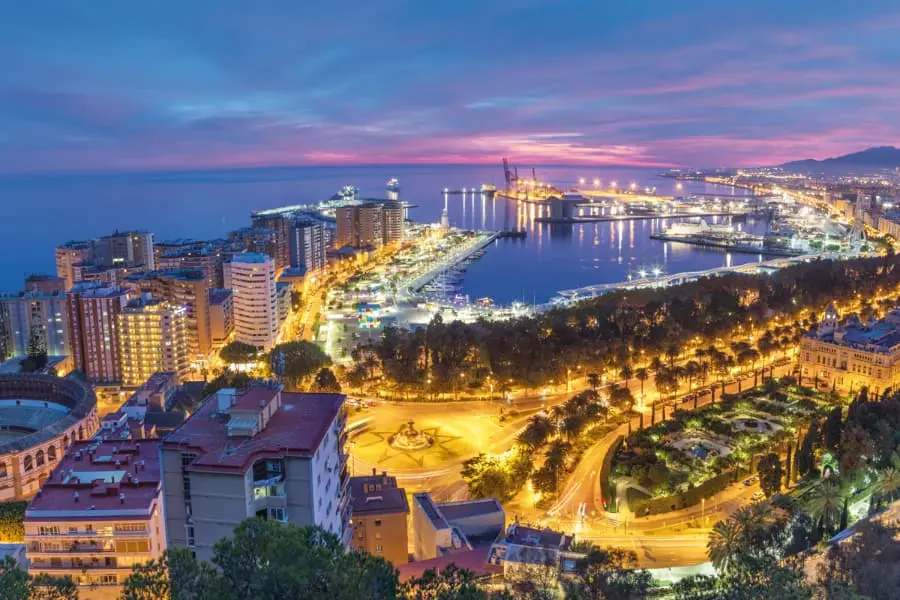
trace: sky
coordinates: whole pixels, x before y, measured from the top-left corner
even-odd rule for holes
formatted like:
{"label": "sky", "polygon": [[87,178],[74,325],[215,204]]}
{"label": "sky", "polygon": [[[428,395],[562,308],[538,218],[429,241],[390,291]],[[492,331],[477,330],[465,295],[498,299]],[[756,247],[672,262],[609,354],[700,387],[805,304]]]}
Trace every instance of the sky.
{"label": "sky", "polygon": [[808,157],[821,158],[900,141],[900,2],[876,0],[620,0],[364,0],[231,2],[226,0],[128,2],[105,0],[34,0],[0,4],[0,174],[358,164],[495,164],[505,155],[518,164],[581,164],[647,166],[759,166]]}

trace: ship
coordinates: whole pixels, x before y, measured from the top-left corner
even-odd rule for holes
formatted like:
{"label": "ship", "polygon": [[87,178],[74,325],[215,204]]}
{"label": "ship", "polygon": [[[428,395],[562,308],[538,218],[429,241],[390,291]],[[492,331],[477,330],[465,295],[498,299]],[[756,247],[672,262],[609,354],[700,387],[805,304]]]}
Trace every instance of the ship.
{"label": "ship", "polygon": [[392,192],[399,193],[400,187],[399,180],[396,178],[392,178],[387,182],[386,187],[387,191]]}
{"label": "ship", "polygon": [[666,235],[674,237],[689,237],[693,236],[724,237],[732,235],[735,233],[734,227],[722,224],[710,224],[704,219],[699,219],[698,221],[674,222],[670,227],[665,230]]}

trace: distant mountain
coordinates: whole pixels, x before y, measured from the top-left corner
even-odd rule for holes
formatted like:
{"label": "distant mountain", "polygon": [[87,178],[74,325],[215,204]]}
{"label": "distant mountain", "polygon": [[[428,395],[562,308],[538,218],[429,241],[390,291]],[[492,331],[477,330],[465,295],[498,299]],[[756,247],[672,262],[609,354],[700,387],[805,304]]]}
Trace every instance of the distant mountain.
{"label": "distant mountain", "polygon": [[862,169],[889,169],[900,167],[900,149],[893,146],[883,146],[870,148],[857,152],[823,160],[808,159],[789,162],[779,166],[783,169],[794,172],[817,172],[856,171]]}

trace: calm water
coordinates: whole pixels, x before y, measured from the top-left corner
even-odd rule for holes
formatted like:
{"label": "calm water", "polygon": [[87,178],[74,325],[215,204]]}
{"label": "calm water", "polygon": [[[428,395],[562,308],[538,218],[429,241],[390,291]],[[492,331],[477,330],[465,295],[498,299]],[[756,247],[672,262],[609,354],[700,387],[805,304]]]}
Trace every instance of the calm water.
{"label": "calm water", "polygon": [[[384,185],[390,177],[400,178],[400,198],[419,206],[410,211],[411,220],[436,222],[443,205],[443,189],[473,188],[487,182],[502,187],[501,167],[437,167],[401,166],[391,167],[292,168],[192,173],[95,175],[36,178],[0,179],[0,197],[6,210],[0,225],[0,290],[19,290],[25,273],[54,271],[53,248],[62,241],[105,235],[116,229],[146,229],[155,233],[157,240],[192,237],[199,239],[225,236],[226,231],[250,224],[249,211],[289,204],[314,203],[328,198],[345,184],[358,185],[364,197],[385,197]],[[473,297],[489,296],[504,304],[516,299],[547,301],[557,290],[627,279],[629,271],[659,267],[667,273],[758,261],[758,256],[734,254],[651,240],[648,235],[669,225],[666,220],[562,226],[534,223],[534,208],[503,199],[486,200],[470,195],[449,197],[449,213],[452,226],[491,229],[517,227],[529,230],[527,240],[500,240],[467,272],[463,290]],[[658,169],[580,168],[538,168],[538,177],[567,189],[581,177],[626,185],[656,186],[659,194],[675,194],[675,181],[657,176]],[[744,192],[725,187],[685,182],[683,193],[739,195]],[[744,225],[747,231],[762,231],[762,223]]]}

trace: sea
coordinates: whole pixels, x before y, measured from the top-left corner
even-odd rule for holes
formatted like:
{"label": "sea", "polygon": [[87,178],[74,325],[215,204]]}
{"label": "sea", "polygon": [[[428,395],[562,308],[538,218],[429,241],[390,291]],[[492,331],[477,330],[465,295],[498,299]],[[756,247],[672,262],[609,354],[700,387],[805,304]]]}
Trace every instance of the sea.
{"label": "sea", "polygon": [[[118,230],[142,229],[154,232],[156,241],[184,238],[205,239],[224,237],[229,230],[250,225],[250,211],[294,204],[313,204],[328,199],[344,185],[359,186],[361,197],[387,198],[386,182],[393,177],[400,181],[400,199],[414,205],[407,217],[416,222],[438,222],[445,200],[444,189],[471,190],[486,184],[504,187],[502,166],[372,166],[273,168],[172,172],[0,177],[0,200],[4,209],[0,227],[0,291],[18,291],[29,273],[54,273],[54,247],[61,242],[97,237]],[[474,298],[490,297],[498,304],[546,302],[559,291],[594,284],[624,281],[641,270],[673,273],[760,261],[760,255],[734,253],[650,239],[650,235],[671,225],[671,219],[562,225],[536,222],[537,207],[498,197],[486,199],[478,192],[445,196],[451,226],[478,230],[526,229],[526,239],[499,239],[491,245],[482,258],[470,266],[462,283],[462,293]],[[589,189],[597,178],[602,189],[615,181],[619,187],[655,188],[659,195],[711,194],[721,196],[742,196],[747,192],[732,187],[685,181],[677,192],[675,179],[661,177],[658,169],[603,167],[536,167],[537,178],[567,190],[583,179]],[[762,233],[766,222],[741,223],[744,231]],[[530,168],[520,170],[520,176],[531,176]]]}

